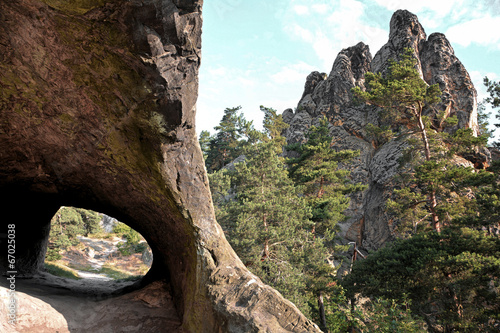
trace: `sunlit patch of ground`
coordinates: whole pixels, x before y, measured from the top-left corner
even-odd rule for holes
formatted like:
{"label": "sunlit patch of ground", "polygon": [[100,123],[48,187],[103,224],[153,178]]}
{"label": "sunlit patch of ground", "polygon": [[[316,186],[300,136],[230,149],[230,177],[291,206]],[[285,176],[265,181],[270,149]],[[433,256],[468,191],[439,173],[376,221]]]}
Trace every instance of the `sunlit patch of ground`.
{"label": "sunlit patch of ground", "polygon": [[[124,255],[119,251],[117,245],[124,240],[117,237],[110,237],[106,239],[98,238],[79,237],[81,243],[76,246],[71,247],[62,253],[62,259],[55,262],[47,263],[46,267],[47,271],[55,275],[64,274],[71,274],[66,271],[74,272],[80,278],[106,281],[138,278],[146,274],[150,267],[143,262],[143,253],[136,253],[129,255]],[[64,272],[64,267],[69,268]],[[52,266],[47,266],[52,263]]]}

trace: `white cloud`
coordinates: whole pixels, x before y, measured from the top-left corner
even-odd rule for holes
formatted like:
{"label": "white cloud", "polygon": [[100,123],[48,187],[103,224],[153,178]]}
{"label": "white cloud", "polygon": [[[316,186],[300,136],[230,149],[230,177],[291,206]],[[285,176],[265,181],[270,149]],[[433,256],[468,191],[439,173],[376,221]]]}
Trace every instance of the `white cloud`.
{"label": "white cloud", "polygon": [[381,6],[386,8],[391,11],[395,11],[399,9],[405,9],[415,14],[427,10],[434,12],[437,16],[445,16],[451,12],[454,7],[461,6],[463,0],[420,0],[416,1],[412,0],[375,0],[375,2]]}
{"label": "white cloud", "polygon": [[488,46],[490,45],[499,48],[500,36],[498,32],[498,28],[500,25],[500,17],[484,16],[486,17],[472,20],[452,26],[445,33],[448,39],[452,42],[466,47],[472,44],[476,44]]}
{"label": "white cloud", "polygon": [[370,53],[371,52],[373,56],[388,40],[389,33],[388,30],[383,29],[366,25],[363,25],[358,33],[359,40],[364,42],[364,43],[369,45],[370,49]]}
{"label": "white cloud", "polygon": [[272,81],[279,84],[286,84],[294,82],[305,82],[305,79],[309,73],[315,70],[314,67],[303,62],[299,62],[299,63],[291,65],[281,68],[281,70],[271,76]]}
{"label": "white cloud", "polygon": [[311,43],[314,39],[314,34],[309,30],[303,27],[296,23],[292,23],[292,24],[286,26],[285,29],[288,32],[293,36],[297,37],[302,40],[306,42]]}
{"label": "white cloud", "polygon": [[336,56],[342,49],[355,45],[359,42],[362,41],[371,46],[372,52],[376,52],[387,40],[388,34],[386,30],[365,23],[364,20],[366,5],[360,1],[350,0],[338,0],[333,1],[329,4],[321,3],[310,5],[313,11],[324,15],[328,15],[326,19],[318,20],[317,16],[312,15],[307,17],[293,15],[298,10],[291,11],[287,17],[284,28],[289,35],[311,45],[312,49],[323,64],[323,70],[331,67]]}
{"label": "white cloud", "polygon": [[326,69],[331,67],[336,56],[336,53],[340,51],[340,49],[334,45],[334,41],[323,33],[321,30],[318,30],[315,36],[315,40],[313,41],[312,46],[319,59],[321,59]]}
{"label": "white cloud", "polygon": [[227,77],[228,75],[228,69],[224,67],[220,66],[216,68],[209,68],[207,72],[212,78],[215,77]]}
{"label": "white cloud", "polygon": [[238,77],[236,80],[240,86],[245,88],[249,88],[253,87],[258,86],[259,82],[260,81],[255,78],[241,77]]}
{"label": "white cloud", "polygon": [[295,5],[294,7],[293,5],[293,10],[299,15],[304,15],[309,14],[309,8],[307,6],[301,5]]}
{"label": "white cloud", "polygon": [[340,0],[338,6],[334,12],[329,16],[328,21],[338,26],[344,27],[350,29],[354,27],[356,23],[360,21],[361,16],[363,15],[364,9],[364,5],[358,1],[350,0]]}
{"label": "white cloud", "polygon": [[313,11],[319,14],[323,14],[327,13],[330,7],[329,5],[325,4],[314,4],[310,7],[314,10]]}
{"label": "white cloud", "polygon": [[336,32],[332,39],[333,47],[339,51],[342,49],[355,45],[361,41],[370,46],[371,52],[375,53],[387,42],[388,36],[388,31],[371,25],[370,23],[365,22],[364,17],[366,8],[364,4],[358,1],[346,0],[341,0],[337,9],[329,16],[328,21],[332,26],[331,30]]}
{"label": "white cloud", "polygon": [[482,101],[485,98],[489,96],[489,94],[486,87],[483,82],[483,80],[485,76],[494,81],[498,80],[499,76],[497,73],[479,71],[477,70],[472,70],[468,72],[470,76],[478,95],[478,102]]}
{"label": "white cloud", "polygon": [[395,11],[399,9],[405,9],[417,15],[425,30],[443,29],[443,27],[447,27],[450,21],[455,21],[465,16],[469,18],[473,18],[477,12],[478,4],[478,0],[420,0],[416,1],[400,0],[373,0],[379,5],[391,11]]}

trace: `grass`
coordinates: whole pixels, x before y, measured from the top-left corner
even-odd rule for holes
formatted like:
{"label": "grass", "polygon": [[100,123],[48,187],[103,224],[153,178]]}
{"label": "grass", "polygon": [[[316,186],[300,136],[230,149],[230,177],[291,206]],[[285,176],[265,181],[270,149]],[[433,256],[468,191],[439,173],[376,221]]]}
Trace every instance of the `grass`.
{"label": "grass", "polygon": [[101,231],[97,231],[99,232],[89,234],[87,237],[97,239],[111,239],[114,237],[118,237],[116,234],[112,233],[108,233],[102,230]]}
{"label": "grass", "polygon": [[76,272],[72,269],[62,265],[55,263],[53,263],[45,262],[45,268],[47,272],[53,275],[66,278],[77,280],[81,279]]}
{"label": "grass", "polygon": [[[150,268],[142,262],[140,254],[133,254],[129,256],[123,256],[118,252],[114,252],[114,255],[108,257],[102,267],[98,268],[90,263],[85,253],[86,245],[83,242],[71,247],[61,255],[61,260],[46,261],[46,270],[53,275],[75,279],[82,279],[78,275],[78,271],[104,275],[115,281],[134,281],[139,279],[145,275]],[[96,236],[104,236],[104,234],[98,233],[88,236],[95,239]],[[108,234],[110,238],[118,236],[115,234]],[[106,237],[99,237],[96,239],[103,239]],[[144,245],[148,244],[144,240]]]}
{"label": "grass", "polygon": [[114,267],[110,265],[104,265],[98,273],[105,274],[109,277],[115,280],[126,281],[136,280],[142,277],[141,275],[132,275],[127,272],[121,270]]}
{"label": "grass", "polygon": [[136,280],[142,277],[144,275],[133,275],[125,271],[108,264],[105,264],[104,266],[97,270],[90,265],[84,265],[72,263],[71,262],[69,270],[73,271],[72,269],[98,274],[103,274],[112,279],[116,281],[131,281]]}
{"label": "grass", "polygon": [[75,262],[73,262],[68,264],[68,267],[72,269],[82,271],[89,272],[93,272],[97,273],[97,271],[89,264],[83,264]]}

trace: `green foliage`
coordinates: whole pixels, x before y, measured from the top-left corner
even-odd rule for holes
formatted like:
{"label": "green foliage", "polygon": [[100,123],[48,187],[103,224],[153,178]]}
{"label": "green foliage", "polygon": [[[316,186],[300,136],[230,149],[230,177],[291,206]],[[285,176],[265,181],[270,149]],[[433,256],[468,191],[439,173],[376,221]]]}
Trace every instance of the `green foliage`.
{"label": "green foliage", "polygon": [[80,215],[82,219],[84,227],[84,231],[83,235],[88,236],[89,234],[93,234],[98,233],[102,231],[102,226],[101,228],[100,222],[102,219],[102,215],[94,211],[84,209],[80,208],[75,208],[76,212],[78,212]]}
{"label": "green foliage", "polygon": [[224,217],[226,213],[226,208],[229,200],[229,193],[231,185],[231,172],[226,169],[222,169],[209,174],[208,174],[210,190],[211,190],[213,204],[214,204],[215,215],[219,221]]}
{"label": "green foliage", "polygon": [[454,222],[459,225],[488,229],[490,232],[500,220],[500,161],[493,161],[492,166],[485,170],[481,170],[473,174],[462,181],[462,186],[468,188],[474,188],[474,196],[470,203],[470,213],[456,218]]}
{"label": "green foliage", "polygon": [[466,331],[473,330],[486,332],[491,329],[494,322],[500,320],[500,295],[497,290],[500,282],[500,238],[487,235],[483,232],[465,228],[448,228],[439,234],[434,232],[414,235],[411,239],[398,240],[372,254],[365,260],[356,262],[351,273],[344,279],[343,283],[352,298],[356,292],[369,297],[381,297],[389,299],[404,300],[406,293],[413,303],[409,306],[413,312],[425,318],[430,324],[446,327],[447,331],[457,330]]}
{"label": "green foliage", "polygon": [[[492,81],[485,77],[483,81],[485,85],[487,88],[487,90],[490,95],[486,100],[486,102],[491,104],[493,106],[492,107],[496,108],[500,107],[500,81]],[[496,118],[500,118],[499,114]],[[500,125],[496,125],[496,126],[500,126]]]}
{"label": "green foliage", "polygon": [[274,144],[277,148],[277,153],[282,153],[282,148],[286,142],[286,138],[282,136],[284,130],[290,126],[285,123],[281,115],[277,114],[276,110],[262,106],[260,106],[260,110],[265,113],[264,114],[263,126],[265,135],[260,137],[264,141],[268,141],[272,140]]}
{"label": "green foliage", "polygon": [[312,219],[315,223],[315,231],[323,234],[328,230],[335,230],[336,224],[346,218],[342,213],[349,206],[349,199],[345,194],[360,190],[364,188],[358,185],[348,184],[350,171],[338,167],[339,163],[345,163],[349,160],[359,155],[359,151],[353,151],[349,150],[339,151],[334,150],[331,137],[328,131],[328,120],[323,118],[318,127],[312,126],[306,135],[307,141],[303,145],[287,147],[291,150],[299,152],[299,157],[289,160],[290,174],[296,184],[302,187],[302,192],[312,212]]}
{"label": "green foliage", "polygon": [[53,263],[45,262],[44,266],[46,271],[51,274],[57,276],[72,279],[77,280],[81,279],[75,270],[72,269],[64,266]]}
{"label": "green foliage", "polygon": [[281,134],[288,126],[273,108],[260,107],[264,115],[263,132],[247,131],[248,140],[238,152],[245,155],[244,161],[235,165],[233,170],[221,169],[210,174],[209,178],[217,219],[223,228],[228,240],[247,267],[265,282],[280,291],[285,297],[293,302],[307,315],[315,316],[320,323],[318,299],[323,296],[328,306],[326,315],[329,321],[325,326],[338,325],[345,327],[343,320],[350,311],[346,304],[339,306],[346,310],[342,315],[332,312],[335,305],[331,301],[338,293],[335,282],[335,269],[329,262],[335,251],[333,244],[336,223],[344,219],[343,210],[347,208],[349,201],[345,195],[360,188],[348,183],[349,173],[338,169],[338,165],[359,154],[358,152],[346,151],[338,152],[332,149],[326,120],[322,121],[319,127],[312,127],[308,135],[308,143],[301,148],[296,147],[302,156],[293,161],[292,168],[297,184],[290,177],[285,159],[281,156],[285,139]]}
{"label": "green foliage", "polygon": [[[490,96],[485,99],[485,102],[491,105],[491,107],[498,109],[500,106],[500,81],[492,81],[485,77],[483,82],[487,88],[489,95]],[[496,113],[495,117],[500,120],[500,109]],[[495,142],[494,144],[498,149],[500,146],[500,142]],[[500,123],[495,123],[497,124],[493,124],[498,128],[500,128]]]}
{"label": "green foliage", "polygon": [[[439,145],[439,140],[435,140],[432,145],[433,159],[429,161],[423,160],[414,155],[411,160],[410,167],[403,168],[398,178],[398,188],[395,189],[393,198],[387,201],[386,206],[388,212],[400,220],[396,230],[400,236],[408,236],[420,230],[427,230],[431,215],[428,208],[428,198],[432,192],[438,199],[434,208],[439,221],[445,226],[451,225],[452,221],[467,220],[471,221],[472,217],[479,218],[477,200],[481,198],[482,192],[487,196],[488,189],[495,191],[491,186],[495,186],[494,177],[490,172],[482,171],[456,164],[454,158],[455,154],[466,156],[468,154],[474,155],[487,141],[487,136],[474,137],[470,129],[458,129],[453,136],[441,135],[443,133],[432,133],[440,136],[442,140]],[[412,144],[409,151],[415,153]]]}
{"label": "green foliage", "polygon": [[119,222],[113,227],[113,232],[121,237],[126,239],[126,242],[121,242],[117,244],[118,249],[121,254],[125,256],[128,256],[135,253],[142,253],[146,249],[146,245],[142,241],[142,236],[136,231],[123,223]]}
{"label": "green foliage", "polygon": [[384,108],[384,116],[390,119],[392,124],[396,124],[401,123],[410,125],[421,116],[422,109],[424,105],[430,105],[439,102],[441,93],[437,84],[429,86],[420,78],[420,75],[415,68],[416,62],[413,49],[406,49],[399,62],[390,59],[389,73],[384,78],[381,73],[366,73],[365,78],[368,89],[364,91],[359,87],[352,88],[353,94],[358,98],[370,104]]}
{"label": "green foliage", "polygon": [[286,125],[276,111],[270,108],[260,107],[264,114],[264,132],[252,134],[256,141],[251,145],[247,145],[242,151],[246,157],[244,162],[235,165],[235,170],[221,170],[210,175],[210,183],[216,208],[217,218],[224,230],[229,241],[247,267],[266,283],[276,288],[287,298],[296,304],[304,313],[309,314],[311,310],[308,303],[313,294],[313,275],[319,267],[332,273],[332,268],[325,263],[328,254],[322,240],[311,233],[312,224],[310,220],[311,212],[299,190],[288,176],[284,158],[280,156],[284,140],[281,134]]}
{"label": "green foliage", "polygon": [[70,246],[78,245],[79,241],[77,238],[78,235],[87,235],[90,233],[97,233],[102,230],[99,223],[102,218],[100,214],[93,211],[71,207],[61,207],[51,220],[51,229],[49,237],[49,244],[46,256],[47,261],[53,261],[61,258],[60,251],[65,250]]}
{"label": "green foliage", "polygon": [[59,252],[59,248],[50,248],[50,246],[47,250],[45,258],[46,263],[47,262],[56,261],[62,259],[62,255]]}
{"label": "green foliage", "polygon": [[251,121],[247,122],[243,115],[238,113],[241,107],[239,106],[234,108],[225,108],[224,115],[218,126],[213,128],[218,132],[213,136],[208,138],[206,133],[200,139],[205,140],[199,144],[205,147],[203,151],[206,156],[205,161],[206,167],[209,173],[220,169],[225,165],[233,160],[240,155],[246,142],[245,138],[249,137],[253,131],[253,126]]}
{"label": "green foliage", "polygon": [[[358,87],[353,89],[354,95],[370,104],[384,108],[383,116],[390,117],[392,125],[401,125],[408,130],[407,147],[402,159],[399,179],[399,188],[394,191],[394,195],[387,203],[388,212],[397,219],[399,235],[407,236],[417,232],[419,225],[426,228],[428,221],[438,233],[443,225],[449,225],[454,218],[472,213],[470,202],[470,188],[457,186],[474,173],[471,168],[459,167],[452,159],[454,154],[465,156],[473,156],[489,140],[487,135],[475,137],[471,129],[457,129],[452,136],[444,131],[444,127],[457,124],[457,116],[449,116],[449,109],[438,111],[435,120],[423,115],[424,109],[428,109],[440,100],[440,91],[437,85],[428,86],[421,78],[416,68],[416,60],[411,49],[407,49],[399,62],[391,61],[387,78],[379,74],[366,74],[367,90],[363,91]],[[388,129],[383,127],[378,130],[373,126],[369,132],[382,133]]]}
{"label": "green foliage", "polygon": [[488,139],[492,137],[493,137],[494,130],[491,130],[487,127],[489,127],[489,118],[491,114],[491,112],[487,112],[486,110],[486,106],[485,101],[478,103],[478,115],[477,119],[478,119],[479,136],[484,136],[488,138]]}
{"label": "green foliage", "polygon": [[449,145],[448,153],[450,154],[464,155],[474,153],[480,148],[486,146],[489,136],[488,134],[477,136],[475,136],[470,128],[460,128],[446,141]]}
{"label": "green foliage", "polygon": [[376,126],[370,123],[368,123],[365,128],[365,131],[367,135],[368,139],[370,139],[374,141],[377,146],[383,145],[384,144],[390,141],[394,136],[394,134],[389,125]]}
{"label": "green foliage", "polygon": [[[323,330],[332,333],[358,332],[369,333],[371,332],[376,333],[385,332],[389,333],[398,332],[427,332],[426,327],[426,323],[419,317],[414,315],[410,308],[411,302],[405,295],[401,301],[379,297],[373,300],[365,298],[362,304],[358,304],[352,303],[346,295],[346,290],[340,285],[335,285],[325,301],[327,329]],[[313,320],[319,323],[319,318],[313,316]]]}
{"label": "green foliage", "polygon": [[409,236],[419,231],[429,230],[431,214],[427,206],[430,193],[434,194],[438,199],[434,208],[439,221],[445,226],[451,225],[453,219],[475,213],[472,198],[472,188],[466,185],[475,174],[475,169],[456,165],[447,160],[433,161],[424,161],[414,167],[414,172],[404,174],[399,177],[399,188],[395,189],[393,198],[386,202],[387,211],[391,214],[398,217],[397,233],[401,236]]}
{"label": "green foliage", "polygon": [[364,322],[363,332],[391,333],[395,332],[416,333],[427,332],[426,328],[427,326],[423,320],[413,315],[410,309],[410,302],[404,295],[402,301],[391,300],[380,298],[374,301],[369,301],[364,306],[367,312]]}
{"label": "green foliage", "polygon": [[[390,129],[397,129],[400,137],[406,136],[407,148],[403,154],[397,188],[386,206],[388,213],[397,219],[396,233],[408,239],[401,239],[369,256],[366,260],[355,263],[352,272],[343,281],[352,298],[357,292],[364,296],[397,300],[402,307],[406,293],[411,301],[410,308],[418,315],[423,316],[432,328],[440,327],[444,331],[490,331],[498,320],[498,292],[494,291],[499,282],[499,251],[491,251],[500,244],[498,237],[492,236],[492,224],[498,223],[499,195],[499,182],[495,167],[487,171],[480,171],[458,165],[454,160],[455,156],[474,157],[487,142],[488,134],[475,137],[470,129],[459,129],[450,134],[444,131],[445,127],[457,125],[457,118],[449,115],[449,110],[439,110],[434,118],[424,116],[424,110],[433,109],[432,104],[438,102],[440,92],[437,86],[428,86],[419,76],[412,50],[407,50],[399,62],[392,61],[386,78],[379,74],[366,74],[367,90],[353,89],[354,95],[368,103],[383,108],[382,116],[391,127],[370,129],[366,132],[377,140],[376,135]],[[485,82],[491,89],[489,102],[494,105],[495,83]],[[378,331],[385,331],[374,313],[370,315],[371,321],[379,325]],[[409,328],[395,328],[388,325],[386,331],[409,331]],[[481,232],[467,228],[471,226],[485,230]],[[418,231],[429,231],[431,225],[436,232],[423,233]],[[441,226],[448,226],[440,234]],[[387,307],[392,314],[392,306]]]}
{"label": "green foliage", "polygon": [[200,132],[199,141],[200,147],[202,151],[204,159],[206,160],[208,156],[210,140],[213,140],[209,131],[204,130]]}

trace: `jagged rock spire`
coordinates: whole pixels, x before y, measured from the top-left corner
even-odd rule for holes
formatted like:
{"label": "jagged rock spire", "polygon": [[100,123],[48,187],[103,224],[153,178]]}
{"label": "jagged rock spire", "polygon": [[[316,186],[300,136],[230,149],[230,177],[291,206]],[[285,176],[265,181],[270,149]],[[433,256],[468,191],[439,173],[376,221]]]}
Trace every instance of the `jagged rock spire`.
{"label": "jagged rock spire", "polygon": [[347,222],[341,224],[342,235],[349,240],[355,241],[366,248],[378,248],[391,237],[391,228],[388,224],[383,207],[386,199],[393,189],[393,178],[399,166],[398,159],[403,148],[401,142],[392,141],[380,147],[375,147],[367,137],[364,128],[369,123],[380,125],[378,110],[374,107],[356,104],[353,100],[351,89],[355,86],[364,87],[364,74],[369,71],[385,73],[389,66],[389,59],[397,60],[407,47],[413,48],[420,76],[429,84],[439,84],[442,94],[442,103],[435,109],[425,111],[431,116],[441,110],[447,110],[450,116],[455,114],[460,122],[451,131],[461,128],[471,128],[477,132],[477,116],[476,91],[466,69],[455,55],[452,46],[443,34],[435,33],[428,37],[417,16],[406,10],[398,10],[392,16],[388,41],[372,58],[368,46],[363,43],[344,49],[339,53],[327,78],[322,80],[319,73],[315,72],[308,76],[304,92],[300,100],[295,115],[291,110],[287,110],[285,119],[290,125],[285,134],[289,143],[303,141],[305,133],[310,125],[317,124],[320,118],[327,116],[331,124],[330,133],[334,139],[336,149],[360,149],[361,156],[349,167],[353,180],[369,185],[368,189],[362,193],[352,196],[351,206],[346,213],[351,217]]}

